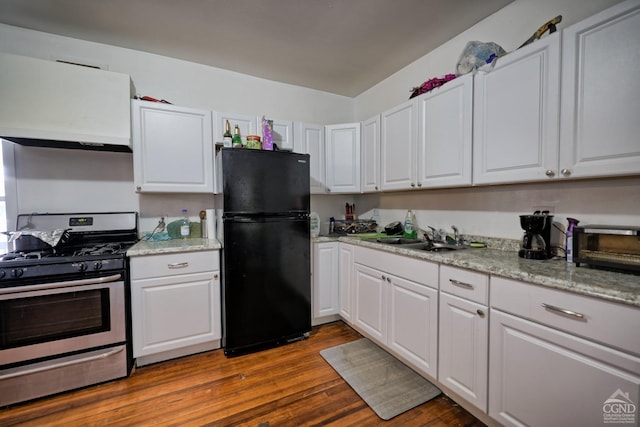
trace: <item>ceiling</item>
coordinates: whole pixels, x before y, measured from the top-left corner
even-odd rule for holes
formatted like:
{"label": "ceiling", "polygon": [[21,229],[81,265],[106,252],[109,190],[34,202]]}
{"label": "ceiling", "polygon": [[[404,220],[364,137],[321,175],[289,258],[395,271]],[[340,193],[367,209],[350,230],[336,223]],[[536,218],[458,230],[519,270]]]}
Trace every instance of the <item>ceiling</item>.
{"label": "ceiling", "polygon": [[0,23],[167,56],[213,66],[254,76],[348,96],[355,96],[409,64],[514,0],[181,0],[0,0]]}

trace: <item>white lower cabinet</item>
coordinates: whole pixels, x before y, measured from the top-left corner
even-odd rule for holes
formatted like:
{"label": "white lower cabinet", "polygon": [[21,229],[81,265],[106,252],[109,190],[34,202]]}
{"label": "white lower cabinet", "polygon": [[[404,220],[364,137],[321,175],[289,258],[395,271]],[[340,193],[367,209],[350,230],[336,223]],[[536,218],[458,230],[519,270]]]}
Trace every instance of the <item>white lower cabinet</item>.
{"label": "white lower cabinet", "polygon": [[394,276],[387,275],[387,280],[389,284],[389,301],[388,344],[391,349],[410,362],[422,372],[434,378],[437,376],[438,344],[436,339],[438,331],[438,290],[430,287]]}
{"label": "white lower cabinet", "polygon": [[361,247],[355,247],[354,268],[353,272],[354,300],[352,319],[353,326],[362,333],[379,344],[418,371],[433,378],[437,377],[438,293],[438,265],[434,263]]}
{"label": "white lower cabinet", "polygon": [[354,291],[353,280],[354,246],[340,242],[339,247],[339,315],[347,322],[352,322],[353,304],[353,295]]}
{"label": "white lower cabinet", "polygon": [[489,323],[487,307],[446,293],[440,293],[440,300],[439,329],[440,333],[439,350],[439,363],[438,380],[483,411],[487,411],[488,353],[488,341]]}
{"label": "white lower cabinet", "polygon": [[313,318],[313,324],[327,323],[322,318],[333,315],[339,314],[339,257],[339,242],[321,242],[312,244],[313,264],[312,292]]}
{"label": "white lower cabinet", "polygon": [[386,345],[387,330],[386,311],[387,289],[386,277],[382,271],[362,265],[356,264],[354,268],[355,306],[353,323],[360,328],[371,338],[378,342],[379,344]]}
{"label": "white lower cabinet", "polygon": [[489,316],[488,303],[488,295],[489,277],[485,274],[449,266],[444,265],[440,266],[439,336],[439,355],[438,380],[482,411],[487,412]]}
{"label": "white lower cabinet", "polygon": [[133,353],[139,366],[220,347],[221,329],[220,277],[219,268],[219,251],[202,251],[131,257],[131,293],[132,315]]}
{"label": "white lower cabinet", "polygon": [[637,328],[640,323],[640,310],[632,307],[580,296],[506,279],[492,278],[490,344],[489,415],[503,425],[514,426],[597,426],[631,419],[631,424],[638,425],[638,404],[640,396],[640,358]]}

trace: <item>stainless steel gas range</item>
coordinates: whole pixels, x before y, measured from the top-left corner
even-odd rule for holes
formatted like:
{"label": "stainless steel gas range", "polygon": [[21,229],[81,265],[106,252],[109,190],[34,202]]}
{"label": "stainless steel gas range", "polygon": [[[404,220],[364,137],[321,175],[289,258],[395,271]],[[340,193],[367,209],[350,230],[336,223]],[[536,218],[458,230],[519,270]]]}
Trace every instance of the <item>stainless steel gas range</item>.
{"label": "stainless steel gas range", "polygon": [[[118,212],[114,213],[43,214],[19,215],[17,227],[21,238],[28,237],[27,244],[15,241],[17,249],[0,257],[0,407],[126,376],[130,373],[133,363],[131,346],[129,268],[126,250],[137,241],[137,212]],[[57,234],[64,237],[53,243],[33,236]]]}

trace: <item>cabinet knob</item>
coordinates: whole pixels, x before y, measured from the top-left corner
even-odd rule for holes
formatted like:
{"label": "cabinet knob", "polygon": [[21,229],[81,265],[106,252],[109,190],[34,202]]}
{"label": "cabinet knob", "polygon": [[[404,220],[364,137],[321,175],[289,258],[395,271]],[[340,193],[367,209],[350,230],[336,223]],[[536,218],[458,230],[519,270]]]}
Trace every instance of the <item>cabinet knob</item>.
{"label": "cabinet knob", "polygon": [[412,182],[410,185],[411,187],[415,187],[415,183]]}
{"label": "cabinet knob", "polygon": [[379,189],[378,186],[375,186],[375,190],[377,191]]}
{"label": "cabinet knob", "polygon": [[422,187],[422,183],[418,183],[418,187]]}
{"label": "cabinet knob", "polygon": [[485,316],[485,312],[483,310],[479,309],[477,309],[477,313],[481,318]]}
{"label": "cabinet knob", "polygon": [[141,186],[137,185],[139,186],[136,186],[136,191],[139,192],[141,191]]}
{"label": "cabinet knob", "polygon": [[565,176],[569,176],[571,175],[571,171],[569,169],[565,168],[564,168],[561,170],[561,174]]}
{"label": "cabinet knob", "polygon": [[386,276],[383,275],[382,277],[382,281],[386,281]]}
{"label": "cabinet knob", "polygon": [[552,170],[546,170],[545,174],[547,177],[551,177],[555,176],[555,172]]}
{"label": "cabinet knob", "polygon": [[327,188],[326,190],[327,192],[331,192],[331,188]]}
{"label": "cabinet knob", "polygon": [[220,277],[219,276],[218,274],[214,274],[213,278],[216,280]]}
{"label": "cabinet knob", "polygon": [[390,277],[386,277],[388,278],[386,279],[388,283],[391,283],[391,278]]}

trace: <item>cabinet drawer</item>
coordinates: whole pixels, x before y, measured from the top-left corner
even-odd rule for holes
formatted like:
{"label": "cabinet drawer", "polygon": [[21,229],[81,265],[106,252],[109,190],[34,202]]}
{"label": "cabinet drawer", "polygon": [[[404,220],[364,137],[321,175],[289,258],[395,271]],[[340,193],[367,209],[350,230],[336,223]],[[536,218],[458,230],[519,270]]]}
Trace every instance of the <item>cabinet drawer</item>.
{"label": "cabinet drawer", "polygon": [[440,289],[446,292],[484,305],[488,305],[488,289],[489,279],[488,275],[459,268],[441,265],[440,270]]}
{"label": "cabinet drawer", "polygon": [[438,289],[438,264],[428,261],[416,259],[404,256],[362,247],[356,247],[355,256],[355,262],[361,264],[371,267],[384,272]]}
{"label": "cabinet drawer", "polygon": [[209,271],[215,271],[220,269],[219,260],[219,251],[201,251],[197,252],[189,252],[175,253],[135,257],[131,257],[131,277],[133,280],[137,279],[188,274]]}
{"label": "cabinet drawer", "polygon": [[640,336],[637,332],[637,328],[640,323],[640,309],[634,307],[594,298],[498,277],[491,277],[491,306],[499,309],[561,330],[606,344],[636,354],[640,354]]}

